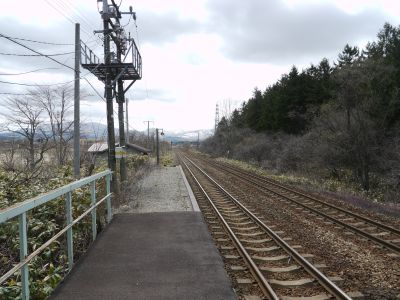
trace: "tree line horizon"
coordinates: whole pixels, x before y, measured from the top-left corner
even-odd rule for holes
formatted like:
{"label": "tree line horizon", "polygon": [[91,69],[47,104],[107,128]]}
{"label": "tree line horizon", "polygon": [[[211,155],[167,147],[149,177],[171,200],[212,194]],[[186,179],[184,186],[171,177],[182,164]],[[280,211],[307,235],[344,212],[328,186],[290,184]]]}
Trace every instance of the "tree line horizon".
{"label": "tree line horizon", "polygon": [[222,117],[213,136],[203,143],[203,149],[209,153],[257,162],[282,171],[297,171],[312,172],[322,167],[325,172],[317,172],[323,176],[343,179],[345,175],[358,184],[365,190],[370,190],[378,179],[372,177],[386,177],[394,189],[400,187],[399,147],[400,129],[400,28],[386,22],[378,33],[375,41],[367,43],[364,50],[347,43],[332,65],[325,57],[316,65],[312,64],[301,71],[295,66],[274,83],[261,90],[256,87],[251,98],[245,101],[228,116]]}

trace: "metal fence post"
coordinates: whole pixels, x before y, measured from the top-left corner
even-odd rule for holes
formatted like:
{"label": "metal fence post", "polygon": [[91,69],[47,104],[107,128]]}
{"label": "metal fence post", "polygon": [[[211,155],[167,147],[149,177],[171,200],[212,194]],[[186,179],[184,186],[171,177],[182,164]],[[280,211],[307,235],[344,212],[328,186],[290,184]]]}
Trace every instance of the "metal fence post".
{"label": "metal fence post", "polygon": [[[107,205],[107,222],[110,223],[112,218],[112,213],[111,198],[111,194],[107,199],[106,201]],[[111,185],[111,174],[110,174],[106,176],[106,194],[109,195],[111,191],[110,187]]]}
{"label": "metal fence post", "polygon": [[[93,209],[91,213],[92,217],[92,232],[93,242],[96,238],[97,233],[96,216],[96,209],[97,208]],[[96,188],[95,181],[94,181],[90,183],[91,205],[92,206],[94,206],[96,203]]]}
{"label": "metal fence post", "polygon": [[[24,212],[19,215],[19,232],[20,254],[20,262],[24,261],[28,253],[27,240],[27,227],[26,212]],[[26,263],[21,269],[22,300],[28,300],[30,295],[29,294],[29,277],[28,266]]]}
{"label": "metal fence post", "polygon": [[[5,281],[20,271],[21,273],[21,283],[17,285],[22,288],[18,299],[26,300],[30,300],[29,279],[29,263],[49,245],[66,233],[67,239],[67,244],[68,266],[71,271],[74,262],[73,243],[73,231],[72,224],[77,223],[91,213],[92,217],[92,227],[93,239],[95,239],[97,234],[96,213],[96,205],[106,201],[107,209],[107,223],[111,222],[112,217],[111,194],[111,185],[112,173],[108,170],[77,181],[76,181],[54,190],[46,194],[40,195],[15,205],[0,210],[0,225],[14,218],[18,218],[19,236],[19,251],[20,261],[4,274],[0,275],[0,285],[8,284]],[[65,194],[65,206],[66,226],[55,235],[29,255],[28,242],[28,212],[39,206],[64,196]],[[75,219],[73,218],[72,195],[73,191],[83,186],[87,187],[90,183],[91,205],[89,209]],[[105,178],[107,195],[97,202],[96,197],[96,180]]]}
{"label": "metal fence post", "polygon": [[[67,245],[68,263],[69,271],[71,271],[72,270],[74,258],[73,257],[73,236],[72,227],[67,230]],[[68,191],[66,198],[66,220],[67,226],[71,224],[73,222],[72,211],[72,193]]]}

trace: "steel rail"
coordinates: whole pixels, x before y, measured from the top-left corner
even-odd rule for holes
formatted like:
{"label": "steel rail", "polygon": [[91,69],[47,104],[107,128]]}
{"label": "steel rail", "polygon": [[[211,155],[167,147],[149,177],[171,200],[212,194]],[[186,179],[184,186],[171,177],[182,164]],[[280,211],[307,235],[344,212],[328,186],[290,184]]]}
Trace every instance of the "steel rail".
{"label": "steel rail", "polygon": [[400,235],[400,230],[398,229],[384,224],[371,219],[350,211],[333,205],[324,201],[303,193],[284,186],[259,175],[252,174],[231,166],[217,162],[216,164],[235,171],[249,176],[265,182],[283,189],[311,200],[327,206],[331,208],[347,214],[351,216],[359,219],[381,228],[387,231],[389,231],[395,234]]}
{"label": "steel rail", "polygon": [[[251,179],[252,176],[248,176],[251,178],[246,178],[243,174],[241,175],[225,169],[220,166],[220,168],[231,173],[232,174],[244,180],[252,183],[258,189],[263,192],[267,191],[294,203],[319,215],[343,227],[347,228],[352,231],[389,249],[399,254],[400,254],[400,247],[392,243],[375,236],[356,227],[339,220],[331,216],[305,204],[273,190],[263,185],[258,182]],[[247,177],[248,173],[244,173]]]}
{"label": "steel rail", "polygon": [[283,249],[301,266],[325,288],[330,294],[338,299],[346,299],[350,300],[351,298],[328,278],[304,258],[294,249],[288,244],[271,229],[267,226],[256,216],[250,211],[239,201],[227,191],[217,182],[204,171],[196,164],[186,156],[184,157],[194,166],[216,186],[225,194],[236,204],[252,219],[270,235],[279,246]]}
{"label": "steel rail", "polygon": [[189,167],[182,159],[183,163],[195,181],[198,186],[209,202],[215,212],[228,233],[231,239],[242,256],[248,266],[251,273],[258,283],[261,289],[266,297],[271,300],[279,300],[279,298],[274,291],[257,266],[253,260],[239,240],[217,208],[211,199]]}

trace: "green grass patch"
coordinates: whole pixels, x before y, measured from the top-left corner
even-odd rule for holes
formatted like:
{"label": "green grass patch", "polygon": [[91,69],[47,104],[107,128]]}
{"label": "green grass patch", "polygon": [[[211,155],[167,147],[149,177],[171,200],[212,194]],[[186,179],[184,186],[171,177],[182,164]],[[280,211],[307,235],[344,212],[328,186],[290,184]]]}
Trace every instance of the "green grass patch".
{"label": "green grass patch", "polygon": [[170,167],[174,165],[174,158],[172,153],[170,152],[166,154],[165,154],[160,157],[160,161],[161,165],[165,166],[166,167]]}

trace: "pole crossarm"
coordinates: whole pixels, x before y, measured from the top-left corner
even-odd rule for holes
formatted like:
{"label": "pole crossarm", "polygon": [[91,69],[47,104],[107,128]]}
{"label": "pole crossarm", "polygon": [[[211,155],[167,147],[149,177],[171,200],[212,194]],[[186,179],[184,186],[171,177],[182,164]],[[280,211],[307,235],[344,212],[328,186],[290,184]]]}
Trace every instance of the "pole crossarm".
{"label": "pole crossarm", "polygon": [[[110,222],[112,218],[111,198],[112,194],[110,190],[110,186],[112,173],[109,169],[91,176],[79,180],[49,192],[30,199],[1,210],[0,211],[0,225],[14,218],[19,217],[20,260],[21,261],[6,273],[0,277],[0,285],[19,270],[21,270],[22,299],[29,299],[29,274],[28,263],[39,254],[47,247],[65,233],[67,233],[67,247],[69,272],[73,265],[73,240],[72,227],[88,214],[92,212],[92,227],[93,239],[95,238],[97,230],[95,220],[96,215],[95,212],[97,207],[105,201],[107,205],[107,221]],[[67,225],[40,247],[36,249],[32,253],[28,254],[27,242],[28,242],[27,215],[32,209],[57,199],[65,195],[66,205],[66,209],[65,213],[66,217]],[[72,216],[72,193],[77,189],[89,184],[93,187],[96,181],[103,178],[106,180],[106,195],[97,202],[95,192],[92,191],[91,202],[91,206],[82,214],[74,220]]]}

